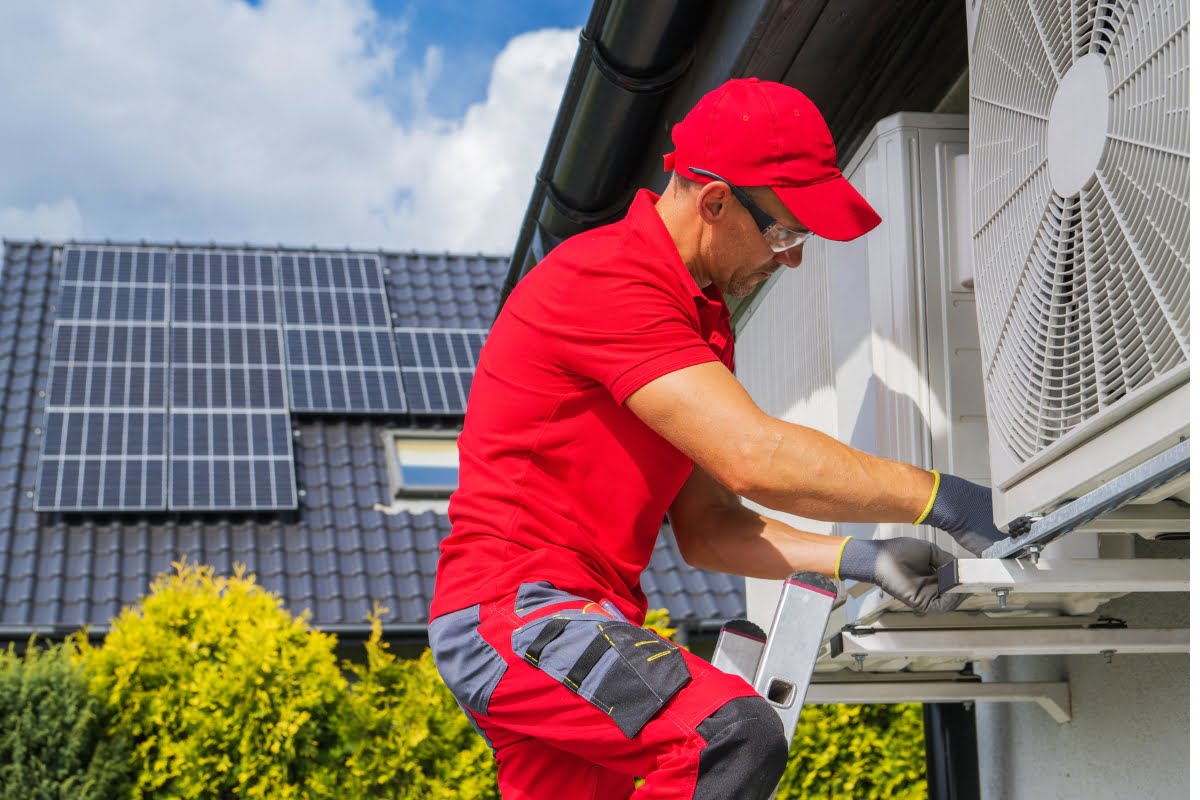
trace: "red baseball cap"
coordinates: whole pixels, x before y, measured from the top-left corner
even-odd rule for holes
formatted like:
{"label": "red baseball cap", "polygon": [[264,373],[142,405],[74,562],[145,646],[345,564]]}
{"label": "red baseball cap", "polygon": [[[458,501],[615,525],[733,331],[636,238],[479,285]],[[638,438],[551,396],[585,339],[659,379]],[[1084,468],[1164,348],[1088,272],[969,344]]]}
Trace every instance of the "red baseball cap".
{"label": "red baseball cap", "polygon": [[801,91],[783,84],[751,78],[732,79],[703,96],[695,106],[671,131],[675,150],[664,156],[664,168],[703,184],[713,179],[691,172],[692,167],[713,172],[742,187],[770,186],[798,220],[822,238],[847,242],[868,232],[881,222],[880,216],[839,171],[833,138],[819,110]]}

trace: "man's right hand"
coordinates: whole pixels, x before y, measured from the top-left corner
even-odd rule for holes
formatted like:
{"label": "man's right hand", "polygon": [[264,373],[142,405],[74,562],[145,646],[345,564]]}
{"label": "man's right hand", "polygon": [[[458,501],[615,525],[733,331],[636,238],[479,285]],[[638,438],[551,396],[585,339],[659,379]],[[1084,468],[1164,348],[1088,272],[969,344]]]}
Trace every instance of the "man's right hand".
{"label": "man's right hand", "polygon": [[978,557],[993,544],[1008,538],[993,522],[992,494],[990,488],[947,474],[940,474],[935,471],[935,489],[928,512],[917,520],[917,524],[927,524],[949,533],[955,542]]}
{"label": "man's right hand", "polygon": [[938,596],[937,568],[954,559],[951,554],[929,542],[914,538],[900,537],[880,540],[850,538],[843,547],[835,571],[835,577],[873,583],[918,612],[941,612],[953,610],[965,599],[965,595]]}

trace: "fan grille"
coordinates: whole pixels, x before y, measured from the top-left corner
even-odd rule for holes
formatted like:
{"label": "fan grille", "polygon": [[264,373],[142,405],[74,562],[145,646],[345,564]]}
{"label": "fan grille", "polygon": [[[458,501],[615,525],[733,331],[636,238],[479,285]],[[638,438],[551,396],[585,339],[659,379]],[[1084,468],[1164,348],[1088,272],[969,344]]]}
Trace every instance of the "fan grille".
{"label": "fan grille", "polygon": [[[1188,223],[1188,5],[1186,0],[1109,0],[985,0],[980,12],[971,62],[971,137],[976,282],[990,422],[1019,463],[1026,462],[1093,417],[1188,361],[1190,254]],[[1106,139],[1096,168],[1077,193],[1062,197],[1051,184],[1047,138],[1056,92],[1072,65],[1086,56],[1101,56],[1108,82]]]}

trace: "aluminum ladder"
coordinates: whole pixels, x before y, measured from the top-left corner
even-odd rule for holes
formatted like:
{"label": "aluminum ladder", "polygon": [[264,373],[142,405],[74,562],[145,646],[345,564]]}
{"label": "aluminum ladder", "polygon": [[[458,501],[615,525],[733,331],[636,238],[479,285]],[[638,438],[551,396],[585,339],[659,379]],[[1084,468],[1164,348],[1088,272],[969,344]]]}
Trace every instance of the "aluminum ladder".
{"label": "aluminum ladder", "polygon": [[784,582],[769,632],[765,634],[760,627],[745,619],[733,620],[722,626],[711,663],[726,672],[743,677],[779,714],[789,744],[794,735],[818,656],[824,643],[827,624],[837,595],[837,588],[833,581],[819,573],[805,571],[793,573]]}

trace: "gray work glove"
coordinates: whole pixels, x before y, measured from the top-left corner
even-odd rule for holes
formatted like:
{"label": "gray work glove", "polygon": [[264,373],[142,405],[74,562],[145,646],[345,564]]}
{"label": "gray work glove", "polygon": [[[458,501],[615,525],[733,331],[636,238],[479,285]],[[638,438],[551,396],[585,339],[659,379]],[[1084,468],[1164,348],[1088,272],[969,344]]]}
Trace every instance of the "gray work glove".
{"label": "gray work glove", "polygon": [[927,524],[949,533],[958,544],[977,556],[993,544],[1009,537],[996,527],[993,520],[992,494],[990,488],[947,474],[941,474],[938,478],[938,483],[930,510],[916,524]]}
{"label": "gray work glove", "polygon": [[919,612],[938,612],[951,611],[961,603],[966,595],[953,595],[939,596],[937,574],[939,566],[954,559],[949,553],[929,542],[915,538],[900,537],[891,539],[873,540],[850,538],[843,547],[836,570],[836,577],[869,582],[880,587],[889,594]]}

